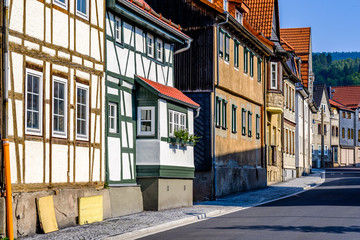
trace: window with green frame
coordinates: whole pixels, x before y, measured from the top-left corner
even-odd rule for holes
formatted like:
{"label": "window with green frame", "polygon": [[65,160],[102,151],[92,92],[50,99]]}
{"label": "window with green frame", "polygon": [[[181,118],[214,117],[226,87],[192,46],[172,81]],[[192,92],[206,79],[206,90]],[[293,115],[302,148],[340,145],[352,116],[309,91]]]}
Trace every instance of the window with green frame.
{"label": "window with green frame", "polygon": [[218,127],[220,127],[221,121],[221,115],[220,117],[221,109],[221,105],[222,99],[218,97],[216,97],[215,115],[215,125]]}
{"label": "window with green frame", "polygon": [[261,82],[261,78],[262,66],[261,68],[262,64],[262,61],[259,57],[258,59],[257,74],[258,83],[259,82]]}
{"label": "window with green frame", "polygon": [[247,113],[246,109],[242,108],[242,135],[244,135],[245,137],[246,133],[246,111]]}
{"label": "window with green frame", "polygon": [[256,139],[260,139],[260,115],[258,114],[256,114]]}
{"label": "window with green frame", "polygon": [[248,73],[248,49],[244,47],[244,73]]}
{"label": "window with green frame", "polygon": [[254,75],[254,55],[251,51],[250,53],[250,77],[253,77]]}
{"label": "window with green frame", "polygon": [[227,129],[227,103],[229,102],[223,99],[222,102],[222,128]]}
{"label": "window with green frame", "polygon": [[222,57],[224,56],[224,36],[225,34],[223,30],[221,29],[220,28],[219,35],[219,56]]}
{"label": "window with green frame", "polygon": [[233,104],[232,105],[232,133],[237,133],[237,106]]}
{"label": "window with green frame", "polygon": [[230,34],[229,36],[226,32],[225,37],[225,48],[224,46],[225,52],[225,61],[229,61],[230,45]]}
{"label": "window with green frame", "polygon": [[239,66],[239,42],[235,40],[234,41],[234,65],[237,69]]}
{"label": "window with green frame", "polygon": [[248,136],[251,137],[252,137],[252,112],[250,111],[248,111]]}

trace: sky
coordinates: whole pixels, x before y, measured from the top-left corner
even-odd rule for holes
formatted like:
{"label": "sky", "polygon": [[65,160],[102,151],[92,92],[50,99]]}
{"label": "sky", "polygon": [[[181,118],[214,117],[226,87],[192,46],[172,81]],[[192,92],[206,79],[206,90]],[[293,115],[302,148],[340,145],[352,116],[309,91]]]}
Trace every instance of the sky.
{"label": "sky", "polygon": [[360,52],[360,0],[279,0],[280,28],[312,27],[312,46],[313,52],[343,52],[356,51]]}

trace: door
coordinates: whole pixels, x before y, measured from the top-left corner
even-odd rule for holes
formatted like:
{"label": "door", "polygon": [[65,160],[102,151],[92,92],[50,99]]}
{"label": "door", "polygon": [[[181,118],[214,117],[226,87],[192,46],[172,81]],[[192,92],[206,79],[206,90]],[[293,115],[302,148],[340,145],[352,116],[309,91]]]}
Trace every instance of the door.
{"label": "door", "polygon": [[338,147],[334,147],[333,151],[334,153],[334,160],[333,158],[334,162],[334,163],[338,163]]}

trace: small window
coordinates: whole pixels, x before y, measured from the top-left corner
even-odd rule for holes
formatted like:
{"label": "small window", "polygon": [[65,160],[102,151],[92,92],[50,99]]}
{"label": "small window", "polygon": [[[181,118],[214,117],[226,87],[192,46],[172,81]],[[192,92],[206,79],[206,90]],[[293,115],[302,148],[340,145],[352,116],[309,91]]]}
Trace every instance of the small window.
{"label": "small window", "polygon": [[346,118],[346,113],[344,112],[342,112],[342,118]]}
{"label": "small window", "polygon": [[277,77],[278,73],[277,68],[277,63],[271,63],[271,89],[277,89],[277,79],[278,75]]}
{"label": "small window", "polygon": [[138,123],[138,128],[137,135],[140,136],[148,136],[155,135],[155,107],[138,107],[138,115],[137,119]]}
{"label": "small window", "polygon": [[324,148],[324,155],[328,155],[328,146],[325,145]]}
{"label": "small window", "polygon": [[172,136],[173,136],[175,131],[180,130],[185,130],[186,128],[186,114],[171,110],[169,110],[169,135]]}
{"label": "small window", "polygon": [[28,69],[26,71],[26,84],[25,88],[26,94],[25,102],[26,110],[25,120],[26,124],[26,133],[32,134],[41,135],[42,131],[42,123],[41,125],[42,119],[42,74],[43,73]]}
{"label": "small window", "polygon": [[154,36],[150,34],[147,34],[147,56],[148,56],[152,58],[154,58]]}
{"label": "small window", "polygon": [[351,129],[351,139],[354,139],[354,131],[355,130]]}
{"label": "small window", "polygon": [[228,11],[228,0],[223,0],[223,7],[224,11]]}
{"label": "small window", "polygon": [[115,38],[116,42],[121,43],[122,43],[122,23],[120,19],[121,18],[115,17]]}
{"label": "small window", "polygon": [[248,73],[248,52],[249,52],[247,48],[244,48],[244,73]]}
{"label": "small window", "polygon": [[342,128],[342,138],[345,138],[345,128]]}
{"label": "small window", "polygon": [[66,131],[67,127],[67,83],[65,79],[62,79],[57,77],[53,77],[53,99],[52,106],[53,128],[53,135],[59,137],[66,137],[67,133]]}
{"label": "small window", "polygon": [[288,132],[287,128],[284,132],[284,152],[287,153],[288,153]]}
{"label": "small window", "polygon": [[335,128],[336,127],[332,126],[332,136],[335,136]]}
{"label": "small window", "polygon": [[[360,142],[360,129],[358,132],[358,142]],[[360,149],[359,148],[359,150],[360,150]],[[360,155],[359,154],[359,156],[360,156]]]}
{"label": "small window", "polygon": [[80,16],[86,18],[88,18],[89,4],[89,0],[77,0],[76,7],[76,13]]}
{"label": "small window", "polygon": [[248,137],[252,137],[252,112],[248,111]]}
{"label": "small window", "polygon": [[67,9],[67,7],[68,1],[66,0],[53,0],[53,3],[63,8]]}
{"label": "small window", "polygon": [[245,137],[246,133],[246,112],[247,112],[243,107],[242,109],[242,135],[244,135]]}
{"label": "small window", "polygon": [[237,133],[237,106],[233,104],[232,107],[232,133]]}
{"label": "small window", "polygon": [[262,61],[259,57],[258,59],[257,73],[258,81],[259,82],[261,82],[262,78],[261,75],[262,77]]}
{"label": "small window", "polygon": [[349,140],[351,136],[350,135],[350,128],[348,128],[348,138]]}
{"label": "small window", "polygon": [[284,91],[284,105],[287,109],[288,107],[288,94],[287,96],[288,92],[288,86],[289,85],[285,84]]}
{"label": "small window", "polygon": [[237,69],[239,66],[239,42],[235,40],[234,43],[234,65]]}
{"label": "small window", "polygon": [[312,151],[313,156],[315,154],[314,150],[314,146],[313,143],[311,147]]}
{"label": "small window", "polygon": [[336,137],[340,136],[339,135],[339,129],[340,128],[336,127]]}
{"label": "small window", "polygon": [[157,39],[156,42],[156,52],[157,54],[156,59],[161,62],[163,61],[163,41],[159,39]]}
{"label": "small window", "polygon": [[235,10],[235,15],[236,21],[237,21],[241,24],[243,24],[243,16],[241,12],[237,10]]}
{"label": "small window", "polygon": [[324,134],[326,137],[327,133],[327,126],[328,125],[324,124]]}
{"label": "small window", "polygon": [[224,34],[225,35],[222,29],[220,29],[219,36],[219,56],[222,57],[223,57],[224,53],[224,36],[225,38]]}
{"label": "small window", "polygon": [[227,34],[225,34],[225,60],[228,61],[229,61],[229,55],[230,51],[229,46],[230,48],[230,36]]}
{"label": "small window", "polygon": [[258,114],[256,114],[256,139],[260,139],[260,125],[261,127],[260,122],[260,115]]}
{"label": "small window", "polygon": [[318,124],[318,135],[321,135],[321,124]]}
{"label": "small window", "polygon": [[351,119],[351,113],[347,113],[347,119]]}
{"label": "small window", "polygon": [[81,84],[77,84],[76,89],[77,94],[76,97],[76,135],[77,139],[86,140],[88,140],[88,128],[89,108],[89,100],[88,91],[89,87],[85,85]]}
{"label": "small window", "polygon": [[118,116],[117,111],[117,104],[115,103],[109,102],[109,109],[108,107],[109,115],[109,132],[112,133],[117,133],[117,125],[118,119],[117,121]]}
{"label": "small window", "polygon": [[226,129],[227,127],[227,103],[228,103],[227,101],[223,99],[222,102],[222,128]]}
{"label": "small window", "polygon": [[318,145],[318,155],[321,155],[321,145]]}
{"label": "small window", "polygon": [[220,127],[221,123],[221,98],[217,97],[216,98],[216,104],[215,108],[216,106],[215,112],[216,110],[215,114],[216,126],[219,127]]}
{"label": "small window", "polygon": [[250,53],[250,77],[253,77],[254,73],[254,54],[252,53]]}

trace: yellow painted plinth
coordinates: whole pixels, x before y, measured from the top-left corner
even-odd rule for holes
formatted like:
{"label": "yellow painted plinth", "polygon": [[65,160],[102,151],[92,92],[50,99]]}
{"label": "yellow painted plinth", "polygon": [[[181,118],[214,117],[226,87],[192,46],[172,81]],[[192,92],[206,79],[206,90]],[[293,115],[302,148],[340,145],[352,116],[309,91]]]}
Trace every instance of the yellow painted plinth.
{"label": "yellow painted plinth", "polygon": [[45,234],[46,233],[52,232],[58,230],[58,227],[55,214],[54,204],[53,200],[53,196],[46,196],[48,197],[37,198],[36,200],[40,224]]}
{"label": "yellow painted plinth", "polygon": [[79,224],[81,225],[102,221],[103,219],[103,196],[94,196],[90,197],[87,197],[79,198]]}

